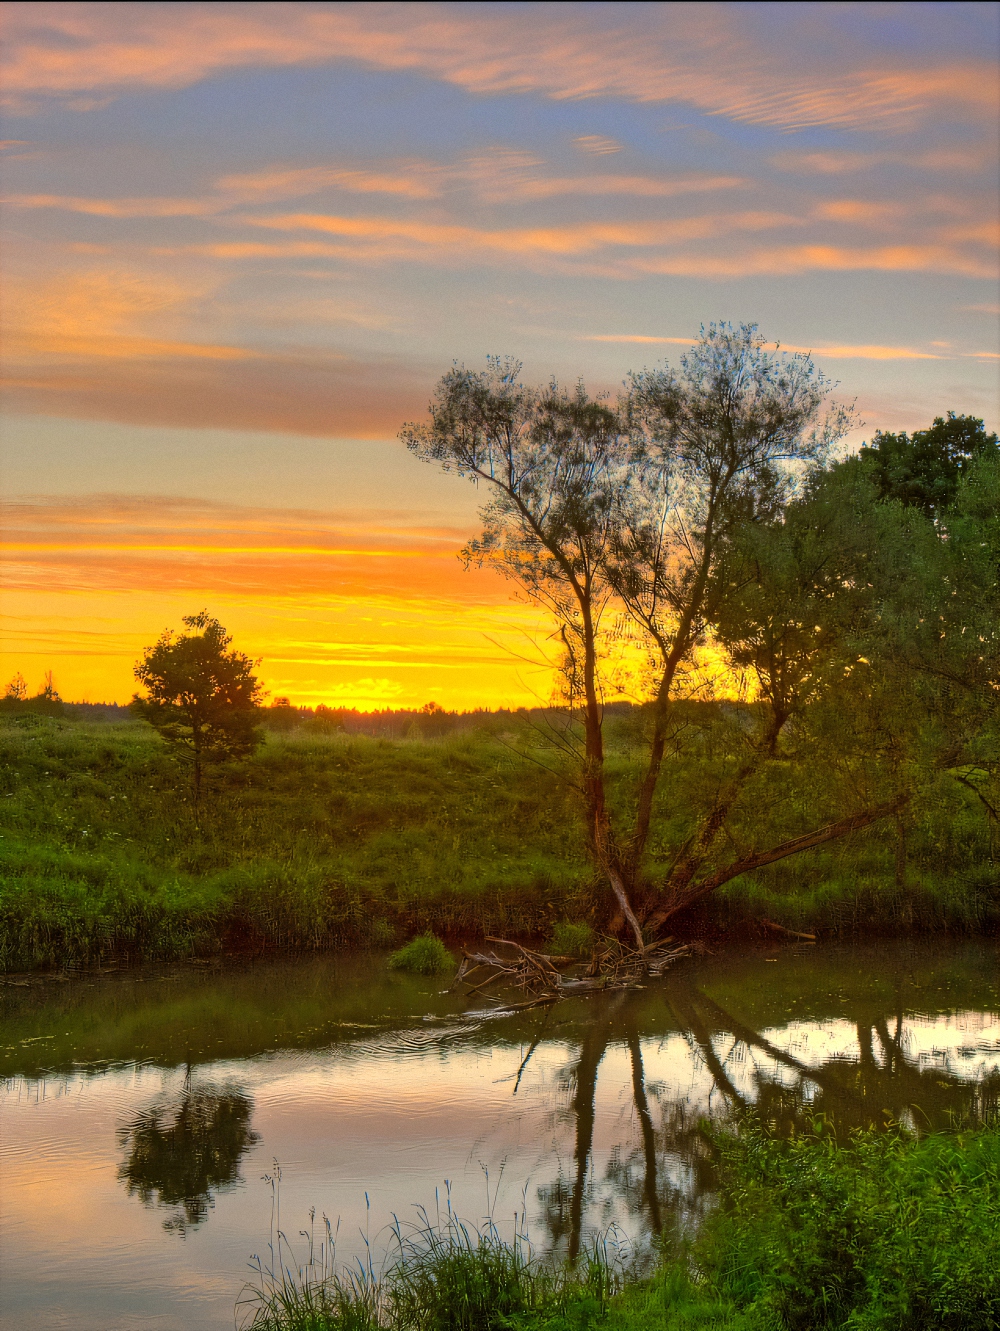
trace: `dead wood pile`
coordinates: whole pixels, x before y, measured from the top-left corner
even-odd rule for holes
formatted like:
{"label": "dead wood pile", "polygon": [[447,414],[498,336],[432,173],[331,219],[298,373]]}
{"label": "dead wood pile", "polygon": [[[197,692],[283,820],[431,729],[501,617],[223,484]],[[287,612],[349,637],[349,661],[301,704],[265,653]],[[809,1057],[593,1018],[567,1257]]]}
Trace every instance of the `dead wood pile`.
{"label": "dead wood pile", "polygon": [[603,940],[587,964],[574,957],[540,953],[510,940],[489,937],[485,940],[503,949],[502,955],[495,950],[484,952],[463,949],[463,956],[452,987],[466,986],[466,996],[482,993],[495,986],[518,989],[531,996],[527,1006],[553,1001],[561,997],[610,990],[620,990],[638,987],[647,978],[659,976],[676,961],[698,950],[697,944],[674,945],[673,939],[660,940],[640,950],[627,947],[615,939]]}

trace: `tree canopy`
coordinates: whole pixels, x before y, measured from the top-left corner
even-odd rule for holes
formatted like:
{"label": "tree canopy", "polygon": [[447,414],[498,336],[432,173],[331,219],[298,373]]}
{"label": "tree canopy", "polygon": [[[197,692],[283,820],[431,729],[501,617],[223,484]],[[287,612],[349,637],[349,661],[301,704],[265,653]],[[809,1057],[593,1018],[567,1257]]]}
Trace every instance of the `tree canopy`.
{"label": "tree canopy", "polygon": [[999,456],[997,434],[986,432],[983,420],[949,411],[945,417],[936,417],[931,427],[908,434],[877,431],[870,442],[861,448],[860,456],[870,467],[881,498],[898,500],[904,504],[921,508],[931,518],[939,517],[956,500],[959,479],[977,458]]}

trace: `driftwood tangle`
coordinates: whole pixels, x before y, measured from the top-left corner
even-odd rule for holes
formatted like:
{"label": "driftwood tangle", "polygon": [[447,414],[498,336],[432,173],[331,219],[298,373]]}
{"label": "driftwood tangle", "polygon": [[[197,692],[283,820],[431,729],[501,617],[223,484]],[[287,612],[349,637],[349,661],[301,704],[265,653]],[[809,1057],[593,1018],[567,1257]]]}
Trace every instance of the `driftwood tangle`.
{"label": "driftwood tangle", "polygon": [[572,957],[540,953],[511,940],[487,937],[485,941],[497,945],[503,952],[465,950],[452,987],[467,985],[466,996],[485,991],[495,985],[518,988],[531,996],[529,1001],[515,1006],[531,1006],[578,994],[634,988],[645,978],[660,976],[673,963],[697,950],[697,946],[689,944],[673,945],[673,939],[660,940],[640,950],[628,948],[616,940],[606,940],[597,948],[588,964]]}

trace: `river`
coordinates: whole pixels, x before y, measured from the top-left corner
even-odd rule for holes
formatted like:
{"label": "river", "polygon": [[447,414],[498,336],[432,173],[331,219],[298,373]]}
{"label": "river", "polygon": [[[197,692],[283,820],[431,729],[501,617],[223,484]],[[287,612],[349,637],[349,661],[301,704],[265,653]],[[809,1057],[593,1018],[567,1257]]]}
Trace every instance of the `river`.
{"label": "river", "polygon": [[2,1005],[2,1251],[4,1275],[0,1325],[42,1331],[229,1331],[252,1255],[268,1256],[275,1160],[280,1164],[280,1226],[303,1253],[310,1208],[338,1223],[338,1259],[383,1259],[392,1214],[404,1225],[448,1203],[475,1224],[490,1216],[506,1236],[522,1211],[536,1250],[571,1254],[604,1234],[625,1259],[641,1260],[664,1225],[695,1226],[714,1196],[711,1152],[702,1128],[752,1104],[784,1129],[822,1113],[844,1127],[900,1120],[919,1133],[977,1119],[1000,1099],[1000,966],[996,941],[946,941],[854,947],[783,946],[694,958],[645,988],[506,1015],[446,991],[448,981],[393,973],[376,954],[182,964],[59,977],[9,977],[0,990]]}

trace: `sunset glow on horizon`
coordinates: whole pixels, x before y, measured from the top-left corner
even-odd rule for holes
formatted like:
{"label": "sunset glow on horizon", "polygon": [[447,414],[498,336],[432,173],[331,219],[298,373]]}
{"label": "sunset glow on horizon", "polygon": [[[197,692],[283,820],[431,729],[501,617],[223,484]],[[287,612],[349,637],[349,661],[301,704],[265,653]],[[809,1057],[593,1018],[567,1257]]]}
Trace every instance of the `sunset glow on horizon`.
{"label": "sunset glow on horizon", "polygon": [[784,349],[810,351],[863,421],[850,446],[878,430],[920,429],[950,409],[1000,425],[996,154],[998,9],[987,4],[215,4],[6,4],[4,619],[0,688],[19,671],[33,692],[49,669],[64,699],[126,702],[134,690],[133,662],[163,630],[205,607],[255,659],[267,690],[301,705],[470,708],[537,705],[551,699],[554,648],[547,616],[490,569],[464,569],[458,553],[476,531],[482,493],[410,456],[396,437],[404,422],[422,419],[436,380],[455,360],[478,368],[491,353],[523,358],[526,379],[576,381],[613,395],[627,371],[682,355],[704,322],[753,321]]}

